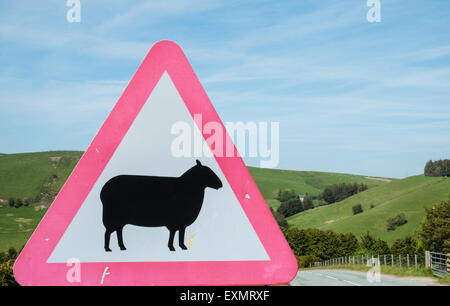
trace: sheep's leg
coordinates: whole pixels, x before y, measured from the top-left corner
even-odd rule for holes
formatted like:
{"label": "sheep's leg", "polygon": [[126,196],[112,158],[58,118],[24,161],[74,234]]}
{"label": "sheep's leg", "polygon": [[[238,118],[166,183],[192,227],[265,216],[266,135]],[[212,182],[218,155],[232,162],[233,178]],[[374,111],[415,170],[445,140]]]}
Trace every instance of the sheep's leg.
{"label": "sheep's leg", "polygon": [[174,236],[176,231],[177,230],[171,229],[169,229],[170,233],[169,241],[168,242],[168,246],[170,251],[175,251],[175,249],[173,245]]}
{"label": "sheep's leg", "polygon": [[184,243],[185,233],[185,228],[181,228],[180,230],[179,228],[179,246],[184,250],[188,249],[187,248]]}
{"label": "sheep's leg", "polygon": [[117,228],[116,234],[117,232],[118,244],[120,248],[120,250],[126,250],[126,248],[123,243],[123,227],[118,229]]}
{"label": "sheep's leg", "polygon": [[110,242],[110,236],[113,231],[108,229],[106,229],[104,238],[105,242],[105,243],[104,247],[106,252],[111,252],[111,250],[109,246]]}

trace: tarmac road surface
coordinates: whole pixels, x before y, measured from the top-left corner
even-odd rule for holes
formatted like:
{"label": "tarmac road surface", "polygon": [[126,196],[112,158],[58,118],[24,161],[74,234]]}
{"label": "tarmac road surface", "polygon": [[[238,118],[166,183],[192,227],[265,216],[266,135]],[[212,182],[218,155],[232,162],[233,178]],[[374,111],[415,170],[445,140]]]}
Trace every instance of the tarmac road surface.
{"label": "tarmac road surface", "polygon": [[366,272],[362,272],[345,270],[325,270],[320,269],[314,270],[299,271],[295,278],[290,282],[291,286],[430,286],[434,285],[431,279],[423,278],[411,278],[395,277],[381,274],[380,277],[379,282],[373,281],[372,282],[368,280]]}

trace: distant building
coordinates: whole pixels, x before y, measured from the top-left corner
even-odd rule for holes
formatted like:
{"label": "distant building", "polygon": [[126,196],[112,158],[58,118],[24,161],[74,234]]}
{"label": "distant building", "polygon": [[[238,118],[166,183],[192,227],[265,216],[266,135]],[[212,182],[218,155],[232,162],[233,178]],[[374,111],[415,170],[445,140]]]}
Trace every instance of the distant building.
{"label": "distant building", "polygon": [[[302,202],[304,201],[306,195],[298,195],[298,199]],[[310,196],[310,199],[312,200],[316,200],[319,198],[316,196]]]}

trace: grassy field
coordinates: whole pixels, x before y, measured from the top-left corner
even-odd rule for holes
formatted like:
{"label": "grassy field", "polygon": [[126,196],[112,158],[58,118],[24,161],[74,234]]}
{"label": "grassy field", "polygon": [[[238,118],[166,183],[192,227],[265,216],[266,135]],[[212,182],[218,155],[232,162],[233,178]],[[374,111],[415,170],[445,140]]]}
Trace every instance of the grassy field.
{"label": "grassy field", "polygon": [[319,194],[326,185],[341,183],[351,183],[355,182],[367,184],[370,188],[386,184],[385,179],[379,180],[376,178],[368,178],[363,176],[347,174],[321,172],[284,170],[268,169],[249,167],[250,172],[265,199],[270,207],[277,208],[280,204],[275,198],[276,189],[293,189],[299,194],[303,194],[307,192],[311,195],[316,196]]}
{"label": "grassy field", "polygon": [[[304,228],[318,228],[324,230],[328,229],[338,232],[351,232],[358,236],[368,231],[375,236],[391,243],[398,238],[413,234],[418,227],[425,214],[424,207],[430,207],[448,198],[450,191],[450,179],[439,177],[427,177],[420,175],[390,182],[370,189],[332,205],[320,207],[300,213],[288,218],[289,224]],[[408,223],[399,227],[395,231],[387,232],[386,225],[387,219],[398,214],[400,212],[405,213]],[[351,207],[356,204],[362,204],[364,212],[354,216]],[[375,208],[370,208],[372,203]]]}
{"label": "grassy field", "polygon": [[39,206],[40,207],[33,206],[17,208],[10,207],[6,204],[0,204],[0,252],[6,252],[11,246],[18,250],[22,248],[46,212],[47,205]]}
{"label": "grassy field", "polygon": [[[301,195],[306,192],[316,196],[327,184],[358,182],[368,184],[369,190],[334,205],[316,208],[288,218],[290,224],[303,228],[312,227],[330,229],[340,232],[352,232],[359,235],[368,230],[376,236],[391,242],[396,238],[413,233],[424,216],[423,207],[428,207],[445,198],[450,191],[450,180],[439,178],[432,178],[420,176],[391,181],[381,178],[372,178],[356,175],[332,173],[264,169],[249,167],[250,172],[269,206],[276,208],[281,204],[274,198],[277,189],[292,189]],[[5,201],[10,197],[31,198],[41,197],[44,207],[48,207],[52,195],[56,194],[63,184],[81,156],[83,152],[65,151],[0,155],[0,252],[12,246],[19,248],[24,244],[43,215],[46,209],[36,211],[34,207],[10,208]],[[405,212],[408,219],[407,224],[390,233],[386,231],[386,219],[394,216],[399,212]],[[364,209],[364,213],[352,217],[351,207],[360,202]],[[374,204],[376,208],[370,209],[370,204]]]}
{"label": "grassy field", "polygon": [[30,198],[34,198],[40,194],[45,184],[51,182],[48,186],[50,191],[58,191],[62,186],[81,156],[83,152],[65,151],[51,151],[53,152],[30,153],[16,154],[0,155],[0,198],[7,199],[10,197]]}
{"label": "grassy field", "polygon": [[[8,251],[6,250],[11,247],[19,249],[24,245],[44,215],[50,203],[53,196],[57,193],[64,183],[81,156],[83,152],[63,151],[0,155],[0,252]],[[9,206],[6,200],[11,197],[18,198],[27,198],[34,199],[39,196],[42,202],[38,205],[34,205],[27,207],[14,208]]]}

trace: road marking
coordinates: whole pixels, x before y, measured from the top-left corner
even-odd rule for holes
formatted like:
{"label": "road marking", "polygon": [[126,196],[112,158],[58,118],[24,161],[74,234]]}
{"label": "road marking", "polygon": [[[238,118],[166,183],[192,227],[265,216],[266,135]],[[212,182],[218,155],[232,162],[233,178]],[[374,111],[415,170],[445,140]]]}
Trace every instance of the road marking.
{"label": "road marking", "polygon": [[326,277],[334,280],[337,280],[337,278],[327,275],[325,275]]}
{"label": "road marking", "polygon": [[361,286],[361,285],[351,282],[352,281],[342,280],[345,282],[351,284],[355,286]]}

